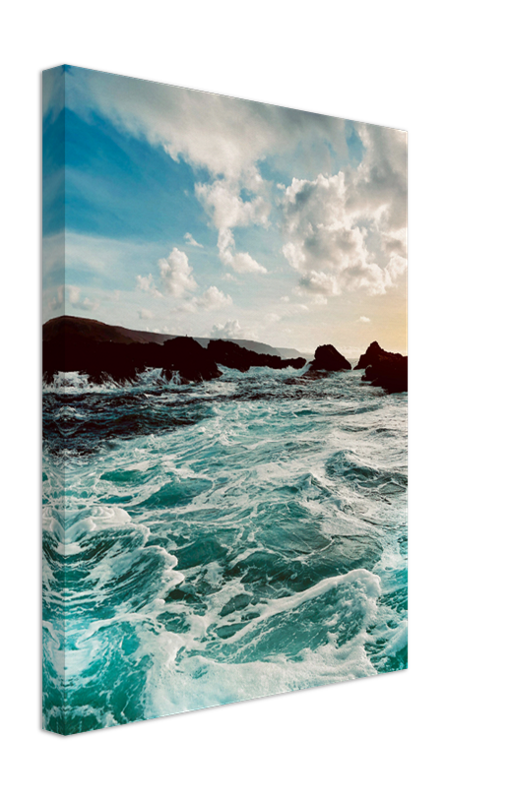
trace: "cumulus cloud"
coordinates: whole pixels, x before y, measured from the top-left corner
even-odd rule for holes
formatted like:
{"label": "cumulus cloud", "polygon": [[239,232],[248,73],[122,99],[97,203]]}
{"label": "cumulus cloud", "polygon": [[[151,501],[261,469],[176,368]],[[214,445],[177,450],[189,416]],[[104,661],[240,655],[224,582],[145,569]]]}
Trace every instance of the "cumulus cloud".
{"label": "cumulus cloud", "polygon": [[138,315],[140,319],[152,319],[155,317],[154,316],[153,312],[148,309],[142,308],[138,311]]}
{"label": "cumulus cloud", "polygon": [[219,230],[218,243],[219,256],[223,264],[234,270],[236,273],[252,273],[267,274],[267,269],[250,256],[248,252],[237,252],[235,246],[235,241],[232,231],[228,229]]}
{"label": "cumulus cloud", "polygon": [[391,255],[396,255],[406,259],[407,253],[407,232],[406,227],[396,230],[392,230],[388,232],[381,231],[381,243],[385,252]]}
{"label": "cumulus cloud", "polygon": [[229,320],[222,325],[214,324],[211,330],[211,338],[229,339],[236,338],[242,338],[243,332],[238,320],[234,319],[235,320]]}
{"label": "cumulus cloud", "polygon": [[361,316],[358,321],[362,323],[369,323],[371,322],[370,318],[369,318],[365,316]]}
{"label": "cumulus cloud", "polygon": [[[199,296],[192,296],[197,289],[198,285],[193,275],[193,270],[185,253],[174,247],[168,257],[159,260],[160,279],[164,294],[157,288],[152,274],[144,276],[137,275],[137,288],[155,297],[161,298],[165,295],[183,300],[179,310],[195,313],[200,310],[206,311],[223,309],[233,303],[231,296],[226,294],[215,286],[210,286]],[[148,310],[142,308],[139,314],[142,319],[150,319],[154,315]]]}
{"label": "cumulus cloud", "polygon": [[359,123],[356,127],[365,148],[364,157],[354,174],[348,200],[349,209],[362,214],[370,213],[382,223],[382,228],[386,233],[406,228],[407,222],[407,136],[406,132],[393,129]]}
{"label": "cumulus cloud", "polygon": [[[66,82],[67,102],[75,112],[85,117],[98,110],[118,127],[163,149],[175,160],[185,160],[193,169],[207,170],[211,180],[197,184],[195,193],[218,233],[218,250],[221,263],[235,274],[265,274],[267,269],[248,252],[236,252],[234,233],[238,227],[267,226],[275,221],[273,202],[277,202],[284,242],[283,254],[296,273],[302,290],[318,299],[354,290],[380,295],[397,282],[406,269],[406,133],[376,126],[347,123],[340,119],[115,76],[84,70],[73,70]],[[183,298],[196,289],[191,267],[172,265],[170,256],[162,268],[161,287],[165,294]],[[299,179],[278,182],[277,188],[261,177],[259,166],[263,160],[278,174],[285,175],[298,155]],[[362,159],[357,167],[337,167],[349,163],[347,138],[354,126],[362,146]],[[184,237],[188,246],[201,247],[189,232]],[[153,284],[143,291],[159,291]]]}
{"label": "cumulus cloud", "polygon": [[[242,180],[223,179],[217,180],[210,184],[197,184],[195,188],[196,195],[213,221],[217,229],[231,228],[253,224],[267,225],[271,208],[269,200],[259,192],[266,192],[265,183],[257,171],[251,168],[244,176]],[[248,196],[242,197],[243,190],[249,192]]]}
{"label": "cumulus cloud", "polygon": [[70,303],[74,305],[78,302],[79,302],[80,294],[80,289],[76,287],[68,287],[68,295]]}
{"label": "cumulus cloud", "polygon": [[227,307],[233,303],[231,296],[224,293],[215,286],[211,286],[199,297],[194,297],[182,305],[182,310],[194,312],[201,310],[207,311],[214,310],[218,310]]}
{"label": "cumulus cloud", "polygon": [[[68,104],[78,115],[89,116],[93,108],[110,119],[117,126],[164,149],[175,160],[184,160],[194,168],[206,169],[213,180],[196,186],[196,194],[219,232],[247,225],[267,225],[271,209],[269,184],[261,178],[258,167],[259,161],[270,159],[276,168],[282,167],[298,148],[300,168],[313,175],[325,165],[332,170],[333,157],[346,158],[348,154],[347,133],[344,120],[302,111],[159,84],[137,81],[120,76],[83,70],[72,70],[66,86]],[[223,263],[240,273],[257,272],[262,274],[265,270],[250,253],[236,253],[230,248],[219,252]]]}
{"label": "cumulus cloud", "polygon": [[286,189],[281,202],[283,217],[282,229],[286,240],[282,252],[289,263],[300,275],[299,285],[304,291],[318,295],[337,295],[345,291],[364,290],[370,294],[383,294],[406,269],[406,137],[402,132],[368,126],[360,126],[366,153],[357,169],[349,169],[333,175],[320,174],[313,180],[294,179]]}
{"label": "cumulus cloud", "polygon": [[407,259],[395,254],[392,254],[388,263],[385,269],[387,285],[392,285],[396,283],[397,279],[400,275],[404,274],[407,268]]}
{"label": "cumulus cloud", "polygon": [[331,295],[340,294],[341,290],[340,282],[335,275],[328,274],[323,271],[308,270],[300,280],[300,286],[305,290],[311,293],[315,292],[327,294]]}
{"label": "cumulus cloud", "polygon": [[164,291],[168,295],[179,298],[184,296],[187,292],[192,292],[197,288],[197,284],[192,274],[192,268],[185,253],[174,247],[168,258],[159,260],[160,276]]}
{"label": "cumulus cloud", "polygon": [[223,308],[232,304],[232,300],[231,296],[225,294],[215,286],[210,286],[197,301],[198,305],[206,309],[218,309]]}
{"label": "cumulus cloud", "polygon": [[383,275],[378,265],[371,263],[371,256],[366,245],[366,229],[358,226],[353,218],[346,211],[347,190],[344,173],[331,176],[320,175],[313,181],[294,179],[285,192],[283,207],[285,216],[284,230],[288,240],[283,248],[283,253],[291,266],[301,274],[300,285],[307,292],[336,295],[347,289],[369,288],[376,293],[383,291],[384,285]]}
{"label": "cumulus cloud", "polygon": [[99,307],[100,303],[96,301],[93,301],[87,297],[81,299],[81,291],[80,287],[70,286],[67,287],[68,293],[68,299],[71,306],[74,309],[89,311],[94,311]]}
{"label": "cumulus cloud", "polygon": [[136,279],[136,286],[138,290],[148,293],[152,296],[161,298],[163,295],[157,288],[154,281],[152,274],[148,274],[150,275],[144,276],[138,275]]}
{"label": "cumulus cloud", "polygon": [[[196,194],[218,231],[218,249],[221,262],[239,273],[267,273],[266,269],[261,265],[247,252],[235,252],[235,243],[232,228],[259,225],[267,227],[271,208],[270,202],[265,195],[266,189],[265,183],[259,174],[255,169],[250,169],[242,176],[242,180],[225,179],[217,180],[210,184],[197,184],[195,188]],[[243,198],[242,194],[245,191],[249,192]]]}

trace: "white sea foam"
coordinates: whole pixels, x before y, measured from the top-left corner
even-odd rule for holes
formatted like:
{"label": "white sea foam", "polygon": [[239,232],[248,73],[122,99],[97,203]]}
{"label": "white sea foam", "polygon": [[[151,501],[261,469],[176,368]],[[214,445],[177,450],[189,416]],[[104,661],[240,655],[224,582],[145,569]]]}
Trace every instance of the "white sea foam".
{"label": "white sea foam", "polygon": [[376,675],[377,671],[366,654],[364,647],[364,635],[359,634],[355,639],[339,648],[328,644],[315,651],[303,651],[300,661],[288,661],[283,658],[266,661],[253,661],[245,663],[215,662],[203,656],[192,656],[176,670],[171,662],[157,662],[148,675],[145,714],[148,718],[268,696],[298,689],[313,688],[322,685]]}
{"label": "white sea foam", "polygon": [[[406,647],[406,414],[404,397],[390,397],[361,383],[359,372],[299,383],[295,372],[261,368],[242,374],[226,369],[221,379],[206,384],[182,386],[154,371],[143,374],[133,386],[95,385],[79,374],[60,376],[45,391],[51,420],[56,426],[53,446],[46,451],[44,576],[48,605],[45,657],[59,676],[63,674],[63,638],[57,620],[65,603],[69,718],[71,730],[107,725],[360,677],[404,667]],[[65,592],[59,582],[64,558],[68,565]],[[117,425],[114,435],[106,436],[111,422]],[[47,720],[57,713],[47,708]]]}
{"label": "white sea foam", "polygon": [[407,620],[404,620],[399,628],[393,633],[385,647],[385,653],[388,655],[393,655],[408,645],[408,625]]}

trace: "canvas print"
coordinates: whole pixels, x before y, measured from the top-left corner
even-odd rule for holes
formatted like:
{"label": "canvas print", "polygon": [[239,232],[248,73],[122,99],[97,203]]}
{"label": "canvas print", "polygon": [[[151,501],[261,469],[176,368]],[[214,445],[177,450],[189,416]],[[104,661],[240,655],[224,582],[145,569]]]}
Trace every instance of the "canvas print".
{"label": "canvas print", "polygon": [[407,668],[407,136],[404,131],[68,66],[43,73],[43,727],[66,735],[401,670]]}

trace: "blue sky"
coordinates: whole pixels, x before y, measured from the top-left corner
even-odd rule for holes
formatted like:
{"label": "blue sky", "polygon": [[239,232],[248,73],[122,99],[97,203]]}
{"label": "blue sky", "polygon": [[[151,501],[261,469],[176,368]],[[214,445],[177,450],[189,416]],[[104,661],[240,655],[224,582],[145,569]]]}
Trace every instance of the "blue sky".
{"label": "blue sky", "polygon": [[[319,344],[330,341],[349,356],[359,353],[376,337],[385,348],[406,351],[406,135],[400,131],[76,68],[67,66],[44,73],[43,167],[45,191],[43,213],[43,319],[66,313],[136,328],[204,336],[245,337],[311,352]],[[62,166],[65,136],[65,193]],[[65,232],[62,211],[65,194]]]}

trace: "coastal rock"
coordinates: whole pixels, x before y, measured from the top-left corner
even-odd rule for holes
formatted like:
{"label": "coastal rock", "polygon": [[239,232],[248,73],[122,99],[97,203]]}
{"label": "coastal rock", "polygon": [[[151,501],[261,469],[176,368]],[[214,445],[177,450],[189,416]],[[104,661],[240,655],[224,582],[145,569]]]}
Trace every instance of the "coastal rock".
{"label": "coastal rock", "polygon": [[257,367],[261,366],[268,367],[275,369],[283,369],[287,367],[292,367],[296,369],[301,369],[307,361],[303,358],[282,359],[280,356],[258,353],[247,349],[238,345],[231,341],[219,340],[211,340],[208,345],[207,350],[214,361],[226,367],[237,369],[242,372],[246,372],[252,367]]}
{"label": "coastal rock", "polygon": [[148,368],[161,367],[168,378],[172,377],[175,372],[179,372],[182,382],[209,380],[217,378],[222,374],[206,349],[190,337],[182,336],[167,340],[163,345],[152,342],[127,342],[96,339],[75,328],[61,326],[57,333],[42,342],[42,372],[49,380],[58,372],[78,372],[85,373],[93,383],[100,383],[111,378],[119,382],[134,381],[139,373]]}
{"label": "coastal rock", "polygon": [[217,378],[222,374],[210,353],[191,337],[177,337],[165,342],[162,348],[163,352],[162,365],[167,377],[171,377],[173,373],[178,372],[183,382],[193,381],[210,380]]}
{"label": "coastal rock", "polygon": [[369,346],[364,354],[360,358],[358,363],[354,369],[357,370],[364,369],[374,363],[378,359],[379,355],[385,352],[375,340]]}
{"label": "coastal rock", "polygon": [[365,370],[362,381],[370,381],[371,385],[380,387],[389,393],[406,392],[408,388],[408,358],[400,354],[385,351],[374,341],[361,358],[356,368]]}
{"label": "coastal rock", "polygon": [[331,372],[336,371],[351,370],[351,365],[341,353],[331,344],[319,346],[315,351],[314,358],[310,365],[310,369],[307,374],[323,371]]}
{"label": "coastal rock", "polygon": [[284,359],[277,355],[252,351],[232,341],[206,340],[207,348],[191,337],[171,337],[163,339],[161,334],[146,333],[109,325],[93,320],[64,316],[48,321],[43,327],[43,374],[50,381],[57,372],[76,372],[87,374],[90,380],[99,383],[110,378],[119,382],[132,381],[147,368],[161,368],[168,379],[177,373],[183,383],[212,380],[222,375],[217,363],[246,372],[251,366],[263,366],[279,369],[290,367],[300,369],[306,365],[306,359],[301,357]]}

